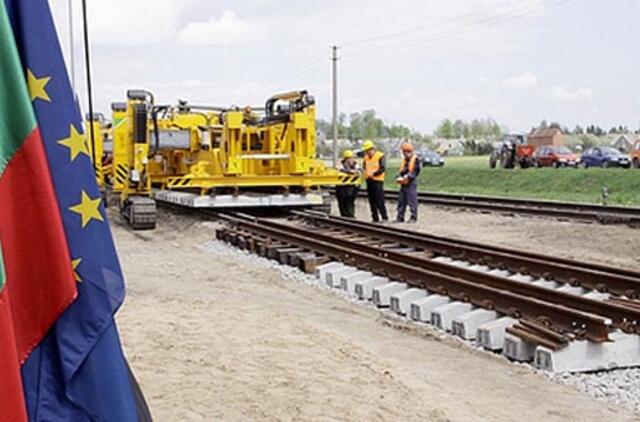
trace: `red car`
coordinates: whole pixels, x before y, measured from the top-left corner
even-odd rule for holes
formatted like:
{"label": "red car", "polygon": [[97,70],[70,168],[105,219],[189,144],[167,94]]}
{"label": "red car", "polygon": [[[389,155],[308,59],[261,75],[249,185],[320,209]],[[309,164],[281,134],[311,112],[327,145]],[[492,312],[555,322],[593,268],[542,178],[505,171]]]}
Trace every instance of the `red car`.
{"label": "red car", "polygon": [[556,168],[567,166],[573,167],[577,167],[579,161],[579,157],[564,146],[555,147],[549,146],[542,146],[536,150],[533,161],[535,167],[545,167],[552,166]]}

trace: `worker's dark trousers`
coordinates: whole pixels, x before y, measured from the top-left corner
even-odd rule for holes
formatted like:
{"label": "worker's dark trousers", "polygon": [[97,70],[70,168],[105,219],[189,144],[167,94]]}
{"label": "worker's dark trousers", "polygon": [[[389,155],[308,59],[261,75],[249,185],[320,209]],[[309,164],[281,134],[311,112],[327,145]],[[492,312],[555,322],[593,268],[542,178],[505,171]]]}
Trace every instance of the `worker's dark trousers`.
{"label": "worker's dark trousers", "polygon": [[418,206],[417,183],[414,181],[409,184],[401,187],[398,197],[397,216],[397,221],[404,221],[404,218],[407,205],[409,206],[411,215],[410,219],[416,221],[418,216]]}
{"label": "worker's dark trousers", "polygon": [[353,185],[345,185],[343,186],[336,186],[336,196],[338,204],[340,215],[343,217],[355,218],[355,202],[358,190],[358,187]]}
{"label": "worker's dark trousers", "polygon": [[388,220],[388,216],[384,196],[384,182],[380,181],[368,180],[366,181],[367,193],[373,222],[378,222],[381,216],[384,221]]}

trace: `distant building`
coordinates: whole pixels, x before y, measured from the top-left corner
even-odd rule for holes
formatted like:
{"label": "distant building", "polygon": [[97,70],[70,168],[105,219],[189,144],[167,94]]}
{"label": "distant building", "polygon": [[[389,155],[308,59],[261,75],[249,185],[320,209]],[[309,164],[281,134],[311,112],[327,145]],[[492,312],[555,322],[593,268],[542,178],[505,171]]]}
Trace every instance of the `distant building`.
{"label": "distant building", "polygon": [[434,140],[436,147],[436,152],[443,156],[462,156],[464,152],[464,139],[452,139],[438,138]]}
{"label": "distant building", "polygon": [[557,128],[544,128],[542,129],[536,129],[531,131],[527,137],[527,142],[531,145],[536,147],[541,146],[563,146],[565,142],[565,136],[561,130]]}
{"label": "distant building", "polygon": [[634,143],[633,135],[627,134],[622,134],[616,136],[611,143],[611,147],[612,146],[622,152],[627,153],[630,151]]}

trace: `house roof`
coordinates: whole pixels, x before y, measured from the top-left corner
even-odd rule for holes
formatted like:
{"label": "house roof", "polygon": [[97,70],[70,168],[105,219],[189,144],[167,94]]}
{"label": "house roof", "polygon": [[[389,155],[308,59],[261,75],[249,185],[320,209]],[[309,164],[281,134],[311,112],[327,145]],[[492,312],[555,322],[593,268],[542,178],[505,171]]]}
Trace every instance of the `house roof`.
{"label": "house roof", "polygon": [[552,137],[556,135],[556,134],[560,134],[563,135],[563,133],[560,129],[556,128],[540,128],[531,131],[528,136],[529,138],[548,137]]}
{"label": "house roof", "polygon": [[616,144],[620,142],[625,142],[631,145],[634,141],[634,136],[629,134],[620,134],[613,138],[612,144]]}

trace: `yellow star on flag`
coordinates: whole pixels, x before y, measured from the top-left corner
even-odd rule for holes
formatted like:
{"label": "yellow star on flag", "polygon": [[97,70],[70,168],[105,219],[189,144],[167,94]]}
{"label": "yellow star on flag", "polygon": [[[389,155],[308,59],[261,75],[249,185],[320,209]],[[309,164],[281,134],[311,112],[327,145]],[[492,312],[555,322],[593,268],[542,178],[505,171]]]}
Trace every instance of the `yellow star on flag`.
{"label": "yellow star on flag", "polygon": [[80,215],[82,219],[82,226],[83,228],[93,219],[100,221],[104,221],[103,217],[100,212],[99,208],[101,200],[100,196],[93,200],[83,189],[81,196],[81,201],[80,203],[69,208],[72,211]]}
{"label": "yellow star on flag", "polygon": [[69,137],[59,140],[57,143],[65,146],[69,148],[70,152],[70,160],[73,161],[79,154],[83,153],[89,157],[89,152],[85,136],[77,130],[73,124],[70,125]]}
{"label": "yellow star on flag", "polygon": [[52,102],[48,94],[45,89],[51,78],[52,77],[46,76],[41,78],[37,78],[30,69],[27,69],[27,80],[28,88],[32,101],[39,99],[49,102]]}
{"label": "yellow star on flag", "polygon": [[75,279],[77,282],[81,282],[83,281],[82,279],[76,271],[78,267],[82,261],[82,258],[78,258],[73,260],[72,261],[72,265],[74,273]]}

